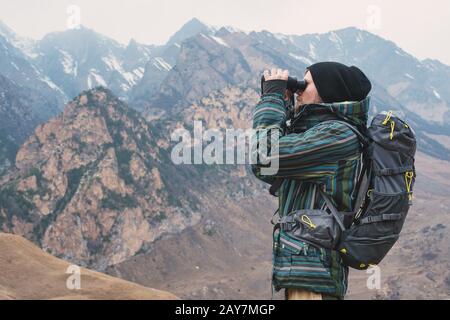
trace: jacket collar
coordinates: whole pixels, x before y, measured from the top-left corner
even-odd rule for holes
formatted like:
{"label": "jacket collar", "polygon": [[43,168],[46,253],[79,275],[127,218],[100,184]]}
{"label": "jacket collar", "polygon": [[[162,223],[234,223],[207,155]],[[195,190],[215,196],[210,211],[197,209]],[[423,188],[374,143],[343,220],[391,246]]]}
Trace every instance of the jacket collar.
{"label": "jacket collar", "polygon": [[357,126],[367,126],[370,101],[370,95],[361,101],[351,102],[325,103],[303,105],[300,110],[294,117],[291,122],[292,130],[294,132],[301,132],[307,130],[321,122],[329,120],[343,120],[338,116],[342,115],[348,118],[349,122]]}

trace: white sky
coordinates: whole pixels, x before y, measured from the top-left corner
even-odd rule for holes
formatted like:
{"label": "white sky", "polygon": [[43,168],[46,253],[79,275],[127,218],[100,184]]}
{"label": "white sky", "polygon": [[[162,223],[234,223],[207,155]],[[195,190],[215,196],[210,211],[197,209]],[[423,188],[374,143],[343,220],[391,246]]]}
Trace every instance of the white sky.
{"label": "white sky", "polygon": [[307,0],[157,0],[0,0],[0,19],[20,35],[40,39],[47,33],[66,29],[70,16],[67,12],[68,5],[78,5],[81,10],[81,24],[124,43],[133,38],[142,43],[151,44],[162,44],[187,21],[195,17],[205,23],[218,26],[229,25],[248,31],[266,30],[288,34],[320,33],[350,26],[355,26],[372,32],[393,41],[408,52],[421,59],[426,58],[438,59],[450,66],[450,0],[432,0],[424,1],[402,0]]}

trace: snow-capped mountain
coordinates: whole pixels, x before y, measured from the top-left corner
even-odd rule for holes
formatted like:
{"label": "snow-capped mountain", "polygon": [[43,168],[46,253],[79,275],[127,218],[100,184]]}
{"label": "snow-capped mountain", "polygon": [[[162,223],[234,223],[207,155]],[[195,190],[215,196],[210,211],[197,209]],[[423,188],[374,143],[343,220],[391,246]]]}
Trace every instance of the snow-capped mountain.
{"label": "snow-capped mountain", "polygon": [[139,82],[144,73],[146,63],[150,60],[152,47],[139,44],[133,40],[126,46],[86,28],[82,27],[79,29],[75,29],[49,34],[39,41],[37,48],[38,56],[35,60],[38,66],[48,74],[49,78],[60,86],[69,97],[76,96],[80,91],[98,86],[109,87],[121,97],[126,98],[126,93]]}
{"label": "snow-capped mountain", "polygon": [[46,118],[58,112],[66,100],[66,95],[48,76],[33,63],[31,59],[33,47],[31,46],[32,42],[28,42],[19,37],[4,25],[0,25],[0,74],[12,81],[14,81],[17,85],[28,89],[30,94],[40,96],[39,102],[32,107]]}
{"label": "snow-capped mountain", "polygon": [[52,33],[35,42],[24,40],[4,25],[0,26],[0,73],[20,85],[30,88],[43,96],[47,109],[56,103],[47,102],[52,96],[56,102],[62,98],[73,97],[83,90],[98,86],[107,87],[120,97],[129,101],[131,106],[148,114],[165,112],[169,116],[174,112],[200,100],[211,92],[230,86],[249,87],[259,91],[259,76],[264,69],[273,67],[289,69],[292,76],[303,77],[305,68],[314,62],[330,60],[357,65],[366,72],[374,84],[372,113],[394,108],[417,127],[422,148],[434,156],[449,158],[450,150],[440,143],[440,137],[450,136],[447,124],[450,119],[450,88],[447,84],[450,77],[450,67],[433,60],[420,61],[391,42],[368,32],[353,27],[321,34],[287,35],[265,31],[245,32],[229,27],[217,27],[208,25],[195,18],[186,23],[164,45],[158,46],[140,44],[133,40],[124,45],[84,27],[78,29]]}
{"label": "snow-capped mountain", "polygon": [[217,30],[213,27],[203,23],[196,18],[193,18],[183,25],[176,33],[171,36],[165,46],[169,46],[178,44],[178,45],[186,39],[196,35],[200,33],[209,34],[214,34]]}
{"label": "snow-capped mountain", "polygon": [[11,29],[0,20],[0,36],[2,36],[10,43],[15,47],[20,49],[24,54],[32,58],[37,56],[35,52],[36,41],[32,39],[19,36]]}
{"label": "snow-capped mountain", "polygon": [[[181,109],[204,97],[205,93],[220,89],[227,85],[235,85],[259,89],[259,76],[265,68],[276,67],[290,70],[290,74],[299,78],[303,77],[305,68],[314,62],[331,60],[358,66],[366,72],[373,83],[372,99],[372,115],[376,112],[392,109],[399,113],[416,128],[420,148],[429,154],[446,159],[450,159],[450,146],[442,143],[441,138],[450,136],[450,130],[446,124],[450,119],[448,91],[449,67],[437,61],[429,60],[420,61],[404,51],[393,43],[370,33],[356,28],[348,28],[327,33],[322,35],[316,34],[303,36],[275,34],[266,31],[245,33],[224,28],[214,29],[205,26],[199,30],[207,30],[184,40],[180,43],[178,57],[174,66],[162,81],[146,73],[142,81],[137,87],[147,88],[149,91],[141,91],[141,95],[132,95],[132,105],[138,105],[154,115],[154,108],[167,110],[177,106]],[[229,72],[244,65],[245,72]],[[152,85],[145,83],[144,79],[153,79]],[[222,61],[228,68],[221,68]]]}
{"label": "snow-capped mountain", "polygon": [[307,52],[317,60],[332,60],[360,66],[369,76],[385,88],[388,92],[402,103],[408,111],[412,112],[429,121],[442,125],[450,121],[450,87],[448,83],[450,76],[450,67],[436,61],[428,60],[421,61],[403,50],[394,43],[386,40],[369,32],[353,28],[341,29],[323,34],[316,34],[291,37],[293,43]]}

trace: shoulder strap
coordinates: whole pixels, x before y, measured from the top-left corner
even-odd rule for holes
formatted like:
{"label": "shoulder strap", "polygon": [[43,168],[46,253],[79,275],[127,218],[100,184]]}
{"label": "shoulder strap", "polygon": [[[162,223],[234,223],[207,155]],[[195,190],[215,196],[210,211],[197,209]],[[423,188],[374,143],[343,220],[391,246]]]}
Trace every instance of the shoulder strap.
{"label": "shoulder strap", "polygon": [[358,137],[363,148],[368,147],[369,143],[369,141],[367,137],[355,126],[345,121],[339,120],[328,120],[323,122],[337,122],[342,124],[346,126],[352,130]]}
{"label": "shoulder strap", "polygon": [[319,185],[316,185],[319,192],[325,201],[325,202],[331,213],[340,227],[342,231],[345,231],[346,229],[344,225],[342,220],[340,219],[339,214],[328,195],[321,189]]}
{"label": "shoulder strap", "polygon": [[370,178],[372,171],[370,162],[368,156],[369,139],[354,126],[349,123],[345,121],[337,120],[330,120],[326,122],[338,122],[346,126],[352,130],[358,137],[361,144],[363,150],[362,157],[362,169],[360,175],[356,184],[355,189],[358,193],[357,194],[355,206],[353,212],[355,215],[363,203],[366,194],[370,183]]}
{"label": "shoulder strap", "polygon": [[270,188],[269,191],[272,196],[278,197],[277,191],[279,190],[283,182],[283,178],[276,178],[274,182],[272,183]]}

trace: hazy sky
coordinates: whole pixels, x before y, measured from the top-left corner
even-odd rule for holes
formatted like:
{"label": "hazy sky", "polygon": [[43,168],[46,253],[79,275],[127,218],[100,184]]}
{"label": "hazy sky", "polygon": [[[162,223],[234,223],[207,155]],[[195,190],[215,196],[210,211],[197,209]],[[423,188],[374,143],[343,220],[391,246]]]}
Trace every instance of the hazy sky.
{"label": "hazy sky", "polygon": [[145,44],[162,44],[187,21],[195,17],[208,24],[220,26],[229,25],[248,31],[265,29],[269,31],[290,34],[319,33],[350,26],[355,26],[370,31],[395,42],[405,50],[419,58],[434,58],[450,65],[450,0],[430,0],[426,1],[400,0],[342,0],[338,1],[312,0],[184,0],[13,0],[0,0],[0,19],[20,35],[41,39],[47,32],[65,30],[75,17],[66,11],[70,5],[76,5],[81,9],[80,16],[82,24],[126,44],[131,37]]}

